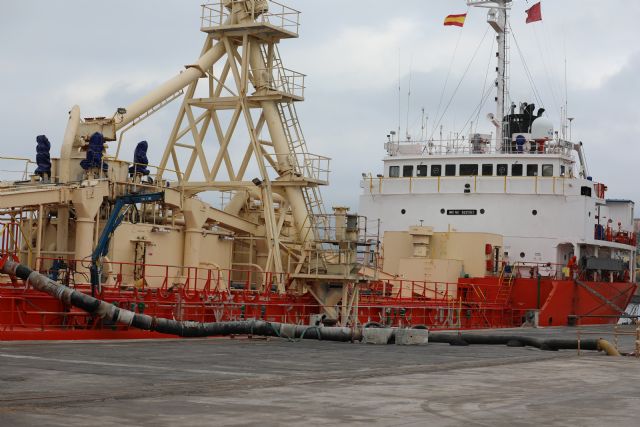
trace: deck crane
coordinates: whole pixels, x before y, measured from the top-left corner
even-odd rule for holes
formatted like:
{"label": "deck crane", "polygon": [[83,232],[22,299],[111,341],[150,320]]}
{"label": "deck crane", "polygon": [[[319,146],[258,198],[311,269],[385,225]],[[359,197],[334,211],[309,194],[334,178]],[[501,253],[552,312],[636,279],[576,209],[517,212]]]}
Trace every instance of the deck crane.
{"label": "deck crane", "polygon": [[127,194],[116,198],[115,204],[94,250],[91,256],[90,276],[91,284],[91,293],[94,297],[100,290],[100,278],[102,271],[102,266],[100,260],[107,255],[110,241],[115,231],[122,221],[129,207],[139,203],[146,203],[162,201],[164,198],[164,192],[155,192],[151,193]]}

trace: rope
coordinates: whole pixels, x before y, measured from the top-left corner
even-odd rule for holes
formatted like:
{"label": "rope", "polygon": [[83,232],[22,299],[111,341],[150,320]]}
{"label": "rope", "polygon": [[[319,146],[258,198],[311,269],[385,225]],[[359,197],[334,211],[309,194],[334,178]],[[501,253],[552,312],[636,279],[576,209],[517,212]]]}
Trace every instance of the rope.
{"label": "rope", "polygon": [[317,330],[318,338],[318,340],[322,340],[321,328],[318,326],[310,326],[303,331],[298,341],[301,341],[304,337],[305,333],[310,330],[315,329]]}
{"label": "rope", "polygon": [[[547,61],[542,49],[536,28],[536,25],[533,25],[533,31],[536,42],[541,59],[544,69],[547,83],[552,99],[555,111],[554,113],[558,113],[560,102],[559,104],[558,99],[556,96],[556,89],[552,83],[551,74],[549,70],[550,68]],[[548,52],[550,51],[549,46],[545,46]]]}
{"label": "rope", "polygon": [[544,108],[544,104],[537,88],[534,81],[526,61],[518,43],[515,33],[509,23],[509,28],[521,59],[522,61],[524,70],[533,91],[534,97],[536,101],[540,106]]}
{"label": "rope", "polygon": [[456,95],[470,68],[481,47],[485,40],[489,30],[488,26],[480,42],[476,48],[473,55],[470,60],[465,70],[451,96],[442,114],[437,121],[434,126],[431,134],[429,138],[431,140],[435,131],[439,126],[447,111]]}
{"label": "rope", "polygon": [[[480,112],[486,103],[493,88],[491,86],[487,88],[487,82],[490,68],[493,56],[493,48],[495,44],[495,40],[493,40],[490,50],[489,60],[488,60],[485,74],[485,78],[482,89],[480,101],[472,112],[470,116],[465,123],[459,133],[462,135],[470,121],[475,117],[475,128],[477,129]],[[475,133],[475,130],[470,128],[470,133]]]}
{"label": "rope", "polygon": [[447,73],[443,87],[441,92],[435,117],[437,118],[439,116],[440,110],[449,78],[450,76],[453,65],[461,38],[464,28],[463,26],[459,32],[455,47],[450,61]]}

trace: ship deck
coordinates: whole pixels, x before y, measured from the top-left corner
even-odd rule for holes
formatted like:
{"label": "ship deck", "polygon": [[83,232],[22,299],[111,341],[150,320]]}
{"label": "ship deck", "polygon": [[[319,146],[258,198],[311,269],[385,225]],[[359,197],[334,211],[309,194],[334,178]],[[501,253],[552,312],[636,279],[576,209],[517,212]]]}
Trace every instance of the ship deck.
{"label": "ship deck", "polygon": [[[81,426],[164,425],[198,426],[203,425],[324,425],[329,424],[392,425],[538,425],[542,419],[545,425],[602,425],[602,419],[613,425],[636,425],[636,405],[640,397],[640,360],[628,357],[616,358],[589,351],[578,356],[575,350],[553,352],[501,346],[479,346],[457,347],[434,343],[423,346],[386,346],[312,341],[290,342],[279,339],[214,339],[185,340],[49,342],[0,342],[0,415],[5,425]],[[576,338],[576,328],[516,330],[521,334]],[[621,346],[633,347],[633,336],[620,337]],[[598,335],[610,339],[611,326],[599,328]]]}

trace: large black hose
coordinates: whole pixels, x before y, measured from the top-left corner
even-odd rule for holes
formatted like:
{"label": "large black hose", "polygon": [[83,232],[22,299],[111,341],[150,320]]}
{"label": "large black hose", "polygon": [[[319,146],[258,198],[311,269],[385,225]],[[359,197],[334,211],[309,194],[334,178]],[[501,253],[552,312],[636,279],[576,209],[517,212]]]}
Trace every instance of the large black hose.
{"label": "large black hose", "polygon": [[254,320],[227,322],[218,322],[202,323],[190,321],[180,321],[155,317],[130,311],[77,291],[58,283],[43,275],[10,259],[6,259],[1,269],[3,273],[15,276],[24,280],[36,289],[46,293],[66,304],[82,309],[88,313],[113,322],[145,330],[184,337],[197,337],[251,334],[265,336],[280,336],[292,339],[296,338],[319,339],[333,341],[353,341],[361,339],[361,332],[355,329],[340,327],[323,327],[287,324]]}
{"label": "large black hose", "polygon": [[[578,349],[578,341],[575,339],[541,338],[519,335],[509,335],[495,334],[491,335],[472,333],[432,333],[429,337],[429,342],[448,343],[451,345],[468,345],[472,344],[495,345],[505,345],[515,347],[530,346],[545,350],[555,351],[562,349]],[[581,350],[600,350],[598,343],[599,339],[581,339],[579,345]]]}

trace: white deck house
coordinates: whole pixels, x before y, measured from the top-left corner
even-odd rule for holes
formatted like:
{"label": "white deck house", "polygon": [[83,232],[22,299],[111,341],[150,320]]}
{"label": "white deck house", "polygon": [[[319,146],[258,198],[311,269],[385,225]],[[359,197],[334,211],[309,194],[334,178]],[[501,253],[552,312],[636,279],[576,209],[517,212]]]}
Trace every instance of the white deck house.
{"label": "white deck house", "polygon": [[481,231],[504,235],[504,249],[510,261],[566,264],[572,255],[630,261],[633,257],[635,248],[622,238],[616,239],[618,231],[633,231],[633,201],[606,201],[605,196],[606,187],[588,177],[582,164],[574,159],[574,150],[580,148],[569,142],[557,140],[544,146],[529,144],[521,149],[511,146],[496,150],[487,145],[461,144],[442,147],[427,143],[386,142],[387,155],[384,159],[384,173],[375,175],[363,174],[359,213],[379,222],[381,232],[405,230],[410,226],[422,224],[434,227],[434,231]]}

